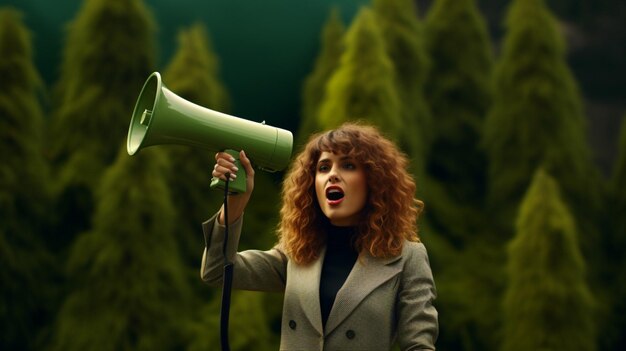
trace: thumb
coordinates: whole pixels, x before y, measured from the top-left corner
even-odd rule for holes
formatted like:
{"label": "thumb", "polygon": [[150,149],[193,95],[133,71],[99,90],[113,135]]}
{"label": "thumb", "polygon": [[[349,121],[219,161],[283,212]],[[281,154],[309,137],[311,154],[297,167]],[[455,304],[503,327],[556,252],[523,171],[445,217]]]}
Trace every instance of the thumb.
{"label": "thumb", "polygon": [[254,170],[252,166],[252,164],[250,160],[245,153],[244,149],[243,151],[242,149],[240,152],[240,160],[245,169],[247,174],[252,176],[253,174],[254,176]]}

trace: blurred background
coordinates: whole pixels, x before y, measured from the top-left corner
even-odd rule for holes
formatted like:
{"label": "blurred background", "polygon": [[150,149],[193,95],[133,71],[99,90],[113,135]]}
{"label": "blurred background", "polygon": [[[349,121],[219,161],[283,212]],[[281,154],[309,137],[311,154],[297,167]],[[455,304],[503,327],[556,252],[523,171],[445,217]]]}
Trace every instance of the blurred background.
{"label": "blurred background", "polygon": [[[209,189],[213,153],[181,146],[150,147],[131,157],[126,154],[126,136],[134,103],[147,76],[155,70],[162,73],[164,84],[178,95],[201,106],[293,131],[295,154],[311,133],[331,128],[350,120],[361,120],[378,126],[406,152],[426,210],[419,221],[421,239],[428,249],[437,287],[440,333],[437,345],[440,350],[615,350],[626,349],[626,261],[621,249],[626,246],[626,27],[626,3],[616,0],[341,0],[295,1],[92,0],[56,2],[41,0],[0,0],[0,297],[0,350],[219,350],[220,289],[208,287],[198,277],[204,242],[199,224],[219,209],[222,193]],[[239,291],[233,294],[230,337],[232,350],[277,350],[279,344],[282,295]],[[240,248],[270,249],[274,243],[283,173],[257,172],[255,193],[248,208]]]}

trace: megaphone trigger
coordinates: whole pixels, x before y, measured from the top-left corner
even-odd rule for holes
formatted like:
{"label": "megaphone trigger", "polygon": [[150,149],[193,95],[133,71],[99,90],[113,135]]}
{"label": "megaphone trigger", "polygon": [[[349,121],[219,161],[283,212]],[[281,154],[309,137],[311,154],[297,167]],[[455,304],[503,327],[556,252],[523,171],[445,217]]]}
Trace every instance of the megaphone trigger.
{"label": "megaphone trigger", "polygon": [[[235,159],[234,164],[240,170],[236,172],[237,177],[233,180],[230,180],[228,189],[230,194],[245,193],[247,190],[246,177],[246,173],[244,168],[240,160],[239,153],[235,150],[228,149],[223,151],[229,154]],[[219,178],[213,177],[211,181],[210,186],[212,188],[225,189],[225,181]]]}

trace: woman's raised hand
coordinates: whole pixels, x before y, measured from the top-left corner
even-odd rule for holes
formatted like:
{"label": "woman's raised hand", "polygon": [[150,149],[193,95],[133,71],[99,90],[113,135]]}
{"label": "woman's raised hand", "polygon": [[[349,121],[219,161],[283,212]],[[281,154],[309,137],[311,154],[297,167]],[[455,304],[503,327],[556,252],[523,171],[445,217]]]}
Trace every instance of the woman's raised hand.
{"label": "woman's raised hand", "polygon": [[[240,161],[246,172],[238,172],[239,170],[234,163],[235,159],[227,153],[223,152],[219,152],[215,154],[215,164],[212,172],[212,176],[226,181],[226,173],[229,173],[232,181],[239,176],[245,176],[247,191],[244,193],[228,196],[228,206],[229,224],[233,222],[239,218],[243,212],[251,196],[254,186],[254,178],[255,172],[250,160],[247,157],[243,149],[239,154]],[[224,225],[224,213],[223,208],[220,212],[219,222]]]}

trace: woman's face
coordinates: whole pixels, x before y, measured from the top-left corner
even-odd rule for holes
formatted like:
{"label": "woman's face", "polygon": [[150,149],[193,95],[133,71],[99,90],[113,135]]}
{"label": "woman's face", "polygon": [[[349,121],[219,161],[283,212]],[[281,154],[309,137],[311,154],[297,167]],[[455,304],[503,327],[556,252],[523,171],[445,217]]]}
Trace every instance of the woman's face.
{"label": "woman's face", "polygon": [[365,172],[361,164],[357,163],[354,159],[344,154],[336,154],[329,152],[322,152],[316,166],[315,187],[318,202],[322,211],[332,224],[338,226],[353,226],[357,224],[362,210],[365,206],[367,197],[367,188]]}

